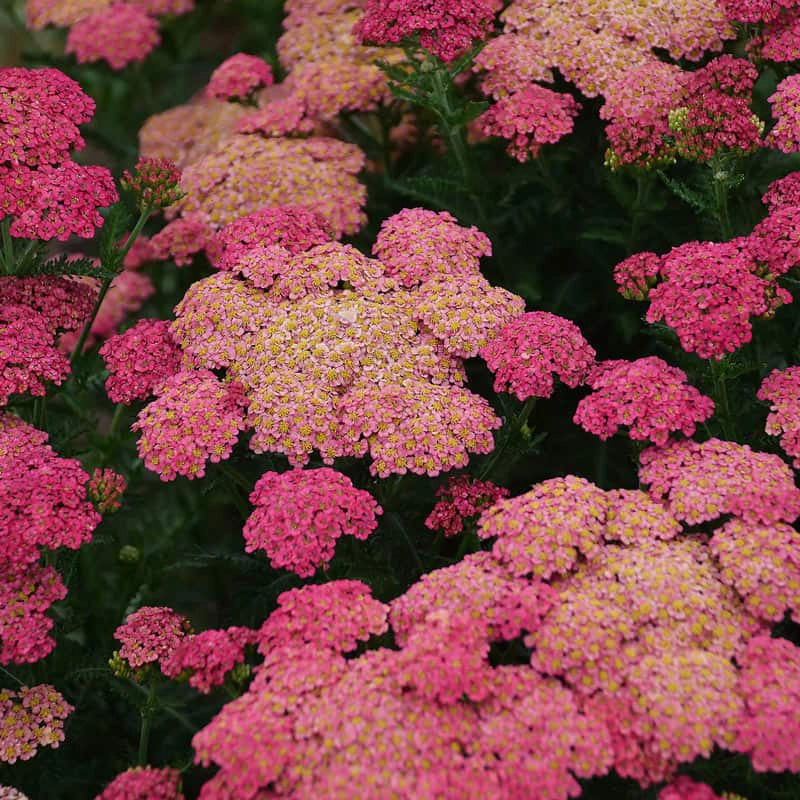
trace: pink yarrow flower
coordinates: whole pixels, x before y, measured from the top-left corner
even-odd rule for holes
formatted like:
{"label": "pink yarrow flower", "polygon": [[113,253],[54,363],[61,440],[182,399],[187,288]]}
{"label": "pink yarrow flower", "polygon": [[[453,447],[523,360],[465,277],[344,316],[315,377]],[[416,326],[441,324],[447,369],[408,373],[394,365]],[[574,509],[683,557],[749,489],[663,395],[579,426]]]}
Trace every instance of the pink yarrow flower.
{"label": "pink yarrow flower", "polygon": [[462,532],[465,520],[475,516],[494,504],[498,500],[509,495],[509,490],[488,481],[478,480],[468,475],[458,475],[450,478],[436,490],[436,496],[440,498],[425,521],[425,526],[432,530],[440,530],[447,536],[454,536]]}
{"label": "pink yarrow flower", "polygon": [[97,468],[93,472],[87,487],[87,491],[89,498],[97,510],[102,514],[114,513],[122,507],[122,497],[127,487],[127,483],[124,477],[110,468],[101,469]]}
{"label": "pink yarrow flower", "polygon": [[0,762],[12,764],[19,760],[27,760],[35,756],[39,748],[46,746],[56,748],[64,741],[64,720],[75,710],[53,686],[43,684],[31,687],[23,686],[17,691],[5,689],[0,690]]}
{"label": "pink yarrow flower", "polygon": [[610,438],[623,426],[628,428],[628,435],[634,440],[647,440],[659,445],[665,444],[673,432],[680,431],[686,436],[693,436],[697,424],[706,420],[714,414],[714,402],[687,383],[687,376],[682,370],[671,366],[658,357],[648,357],[632,361],[616,360],[600,362],[589,375],[586,382],[594,391],[579,402],[574,418],[575,423],[604,440]]}
{"label": "pink yarrow flower", "polygon": [[119,655],[131,668],[135,669],[167,659],[179,644],[191,632],[191,625],[186,617],[167,607],[155,607],[145,606],[129,615],[115,631],[114,636],[121,644]]}
{"label": "pink yarrow flower", "polygon": [[137,766],[129,769],[115,777],[94,800],[185,800],[184,796],[180,789],[181,782],[179,770],[171,768],[157,768],[149,766]]}
{"label": "pink yarrow flower", "polygon": [[763,381],[757,395],[758,399],[770,403],[770,412],[768,416],[765,429],[768,434],[781,436],[781,446],[786,454],[792,457],[795,468],[800,468],[800,365],[781,370],[774,370]]}
{"label": "pink yarrow flower", "polygon": [[509,391],[521,400],[533,397],[549,397],[554,393],[556,377],[573,389],[584,382],[595,362],[595,352],[585,339],[576,325],[568,320],[548,312],[529,312],[518,317],[505,326],[481,349],[480,354],[495,375],[494,391]]}
{"label": "pink yarrow flower", "polygon": [[765,139],[765,145],[786,153],[800,152],[800,75],[793,74],[785,78],[777,85],[775,93],[768,98],[772,108],[772,115],[776,119],[776,123]]}
{"label": "pink yarrow flower", "polygon": [[113,70],[120,70],[132,62],[143,61],[160,42],[159,25],[157,20],[148,14],[146,10],[136,3],[117,2],[85,17],[72,26],[67,37],[65,52],[74,54],[79,64],[105,60]]}
{"label": "pink yarrow flower", "polygon": [[311,470],[294,470],[282,473],[267,472],[257,482],[249,500],[257,507],[247,520],[243,531],[247,552],[264,549],[274,566],[289,569],[302,577],[311,577],[320,566],[326,566],[333,557],[338,538],[345,534],[361,540],[368,538],[378,525],[376,517],[383,511],[368,492],[355,488],[349,478],[336,470],[325,467]]}
{"label": "pink yarrow flower", "polygon": [[555,143],[573,130],[574,120],[582,107],[571,95],[556,92],[534,84],[497,101],[479,120],[482,132],[488,136],[497,136],[509,141],[508,153],[521,162],[537,157],[543,144]]}
{"label": "pink yarrow flower", "polygon": [[232,56],[222,63],[212,74],[205,91],[206,96],[224,100],[245,100],[252,96],[257,89],[273,85],[274,80],[272,70],[269,64],[259,57],[243,53],[239,53]]}

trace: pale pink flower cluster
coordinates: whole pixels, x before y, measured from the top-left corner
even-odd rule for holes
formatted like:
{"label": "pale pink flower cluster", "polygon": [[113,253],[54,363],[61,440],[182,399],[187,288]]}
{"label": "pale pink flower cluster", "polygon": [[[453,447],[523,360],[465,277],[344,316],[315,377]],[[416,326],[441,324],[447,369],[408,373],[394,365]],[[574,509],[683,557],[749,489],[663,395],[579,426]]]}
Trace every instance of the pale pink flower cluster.
{"label": "pale pink flower cluster", "polygon": [[784,9],[792,8],[796,5],[795,0],[721,0],[721,4],[729,18],[738,22],[746,23],[767,22],[771,21],[778,17]]}
{"label": "pale pink flower cluster", "polygon": [[274,79],[270,65],[259,57],[243,53],[237,53],[227,59],[215,69],[210,78],[205,90],[206,96],[224,100],[248,100],[258,89],[273,85]]}
{"label": "pale pink flower cluster", "polygon": [[0,800],[30,800],[27,795],[25,795],[20,791],[12,787],[0,785]]}
{"label": "pale pink flower cluster", "polygon": [[474,226],[468,228],[461,226],[449,212],[436,212],[420,208],[407,208],[383,221],[371,251],[385,266],[385,271],[388,276],[395,278],[404,286],[410,288],[438,276],[468,276],[478,274],[480,270],[480,259],[492,253],[491,243],[488,237]]}
{"label": "pale pink flower cluster", "polygon": [[800,549],[800,534],[788,524],[776,522],[769,525],[743,521],[735,518],[714,531],[709,546],[720,565],[721,579],[734,587],[751,613],[766,621],[780,622],[788,610],[796,621],[800,618],[800,565],[797,560]]}
{"label": "pale pink flower cluster", "polygon": [[114,636],[121,644],[118,655],[134,669],[166,660],[181,642],[192,630],[188,619],[170,608],[145,606],[130,614],[114,632]]}
{"label": "pale pink flower cluster", "polygon": [[[518,41],[508,46],[518,53],[530,53],[534,81],[548,78],[535,74],[554,67],[586,96],[608,95],[613,84],[632,69],[658,69],[659,60],[654,51],[665,50],[674,59],[700,60],[706,52],[721,51],[725,40],[735,38],[735,31],[716,0],[681,0],[666,5],[658,0],[600,0],[577,0],[569,3],[541,2],[537,0],[514,0],[500,13],[504,34],[529,39],[526,50]],[[491,70],[485,81],[490,91],[496,92],[495,86],[511,88],[514,84],[510,69],[514,56],[503,58],[490,53],[488,66]],[[491,69],[499,69],[501,76],[495,85]],[[525,72],[520,71],[520,80],[525,80]]]}
{"label": "pale pink flower cluster", "polygon": [[793,522],[800,514],[800,490],[795,485],[792,470],[777,456],[752,450],[749,446],[715,439],[700,443],[688,441],[673,442],[662,448],[652,447],[642,453],[639,477],[653,497],[664,501],[673,515],[679,519],[693,525],[730,514],[750,523],[772,524],[780,521]]}
{"label": "pale pink flower cluster", "polygon": [[523,163],[532,157],[537,157],[543,145],[555,143],[572,131],[575,118],[582,107],[571,95],[552,91],[536,84],[527,87],[496,101],[478,120],[485,136],[496,136],[510,141],[506,150],[513,157]]}
{"label": "pale pink flower cluster", "polygon": [[169,329],[170,322],[153,319],[141,319],[124,333],[114,335],[101,347],[99,352],[110,374],[105,385],[109,399],[116,403],[129,404],[149,397],[157,391],[163,382],[181,370],[182,351],[172,338]]}
{"label": "pale pink flower cluster", "polygon": [[229,457],[241,431],[245,428],[244,418],[247,402],[238,383],[222,383],[210,370],[201,369],[176,372],[152,388],[157,397],[140,412],[131,430],[142,431],[137,448],[148,469],[158,473],[163,481],[173,480],[178,474],[192,479],[204,476],[207,461],[216,463]]}
{"label": "pale pink flower cluster", "polygon": [[[221,771],[203,787],[202,798],[243,797],[273,784],[278,796],[343,798],[352,793],[352,781],[358,779],[366,795],[379,797],[391,792],[402,798],[453,795],[476,800],[488,790],[495,796],[521,798],[535,794],[545,800],[565,800],[579,790],[575,777],[602,774],[609,768],[612,752],[605,727],[582,714],[571,691],[544,679],[526,667],[490,667],[486,656],[489,638],[501,636],[496,628],[490,636],[478,608],[492,609],[500,594],[519,600],[512,581],[498,574],[476,603],[457,567],[428,576],[441,582],[434,595],[447,602],[453,591],[460,591],[465,602],[457,611],[438,609],[405,620],[400,650],[379,649],[355,658],[342,658],[361,639],[386,631],[388,607],[373,601],[365,585],[346,580],[295,590],[279,598],[280,607],[263,625],[265,661],[246,694],[229,705],[194,739],[198,762],[219,764]],[[548,606],[535,591],[526,600],[529,611],[519,610],[522,623],[535,628]],[[245,732],[256,728],[269,732],[262,744]],[[355,609],[352,594],[370,610]],[[298,765],[312,767],[302,775]],[[269,750],[272,759],[258,757]]]}
{"label": "pale pink flower cluster", "polygon": [[758,399],[770,403],[770,412],[768,416],[765,429],[768,434],[781,436],[781,446],[786,454],[792,457],[794,466],[800,469],[800,367],[795,366],[782,370],[774,370],[763,381],[757,395]]}
{"label": "pale pink flower cluster", "polygon": [[[371,472],[381,476],[408,471],[431,475],[467,465],[470,452],[488,452],[494,447],[491,432],[501,423],[486,401],[458,385],[465,380],[461,357],[472,354],[493,335],[495,329],[523,311],[522,300],[487,283],[479,273],[479,257],[488,247],[488,239],[476,229],[461,229],[450,216],[427,212],[435,225],[426,230],[420,226],[427,213],[403,212],[387,222],[376,250],[381,260],[369,259],[353,247],[329,241],[317,218],[290,207],[264,210],[223,228],[212,243],[214,262],[225,271],[194,284],[178,305],[171,333],[194,364],[209,369],[228,368],[229,377],[241,383],[249,404],[246,425],[254,430],[250,449],[285,453],[295,467],[304,465],[314,449],[330,464],[336,456],[372,456]],[[413,239],[403,233],[403,220],[409,219]],[[395,266],[393,270],[385,268],[383,258]]]}
{"label": "pale pink flower cluster", "polygon": [[333,557],[338,538],[345,534],[364,541],[378,525],[377,516],[383,511],[368,492],[355,487],[347,476],[328,467],[309,470],[293,470],[281,473],[267,472],[258,480],[249,498],[255,509],[246,521],[243,532],[246,543],[246,553],[263,548],[274,567],[288,569],[303,577],[311,577],[319,567],[325,567]]}
{"label": "pale pink flower cluster", "polygon": [[288,204],[304,206],[324,216],[336,236],[355,233],[366,220],[362,207],[366,198],[366,190],[356,177],[364,165],[364,154],[356,145],[326,137],[312,137],[305,139],[263,137],[257,134],[235,134],[222,140],[218,148],[185,166],[181,186],[186,195],[169,213],[204,213],[214,228],[218,228],[241,217],[271,206]]}
{"label": "pale pink flower cluster", "polygon": [[739,727],[735,743],[731,749],[749,754],[754,769],[758,771],[780,772],[786,770],[795,773],[800,771],[800,721],[797,714],[797,708],[800,701],[800,648],[785,639],[776,639],[766,635],[753,638],[740,658],[739,692],[744,699],[746,712]]}
{"label": "pale pink flower cluster", "polygon": [[787,10],[779,16],[764,24],[760,34],[752,38],[748,44],[748,51],[752,56],[780,63],[793,62],[800,58],[800,10],[796,7]]}
{"label": "pale pink flower cluster", "polygon": [[537,81],[552,83],[554,78],[550,65],[549,53],[542,41],[521,34],[505,33],[490,39],[476,57],[473,69],[477,71],[485,71],[486,75],[482,78],[481,87],[483,93],[497,100],[524,89]]}
{"label": "pale pink flower cluster", "polygon": [[181,637],[177,642],[171,652],[160,659],[160,667],[163,674],[174,679],[188,674],[188,684],[206,695],[215,687],[224,685],[226,678],[235,667],[244,662],[246,647],[255,643],[255,631],[244,627],[235,626],[226,629],[210,630]]}
{"label": "pale pink flower cluster", "polygon": [[88,497],[100,514],[114,513],[122,507],[122,497],[127,487],[127,482],[122,475],[109,468],[102,469],[96,468],[93,472],[87,486]]}
{"label": "pale pink flower cluster", "polygon": [[679,431],[686,436],[693,436],[698,423],[706,420],[714,414],[714,401],[688,384],[686,373],[657,357],[653,356],[630,361],[618,360],[600,362],[590,373],[586,382],[594,391],[579,402],[574,417],[574,422],[604,440],[616,434],[621,427],[626,427],[632,440],[648,440],[658,445],[665,445],[672,433]]}
{"label": "pale pink flower cluster", "polygon": [[131,768],[117,775],[94,800],[186,800],[180,789],[181,781],[180,773],[177,769],[169,768],[157,768],[149,766]]}
{"label": "pale pink flower cluster", "polygon": [[796,205],[785,205],[771,211],[753,230],[746,239],[747,250],[757,263],[759,273],[769,280],[782,276],[800,264],[800,208]]}
{"label": "pale pink flower cluster", "polygon": [[104,60],[115,70],[120,70],[130,63],[144,60],[161,40],[157,15],[183,14],[193,10],[195,0],[32,0],[26,4],[27,26],[33,30],[40,30],[49,25],[69,28],[65,51],[75,55],[79,63]]}
{"label": "pale pink flower cluster", "polygon": [[207,248],[214,232],[209,221],[203,213],[194,214],[189,213],[171,221],[153,236],[149,241],[151,250],[148,254],[148,260],[163,260],[172,259],[176,266],[181,267],[192,263],[193,256]]}
{"label": "pale pink flower cluster", "polygon": [[363,15],[354,30],[360,42],[382,45],[400,43],[417,34],[421,46],[446,62],[451,61],[468,49],[476,41],[488,38],[499,4],[491,0],[440,0],[436,3],[429,0],[367,0]]}
{"label": "pale pink flower cluster", "polygon": [[478,480],[469,475],[458,475],[450,478],[437,489],[436,496],[440,498],[425,521],[425,526],[432,530],[442,531],[445,536],[454,536],[462,532],[466,519],[474,517],[500,499],[509,495],[508,489],[496,485],[490,481]]}
{"label": "pale pink flower cluster", "polygon": [[43,684],[31,687],[23,686],[17,691],[5,689],[0,690],[0,762],[13,764],[18,760],[27,760],[33,757],[42,746],[57,748],[64,739],[64,720],[75,710],[53,686]]}
{"label": "pale pink flower cluster", "polygon": [[493,338],[481,349],[480,354],[495,375],[494,390],[510,392],[522,400],[532,397],[550,397],[555,390],[555,377],[572,389],[584,383],[595,362],[596,353],[573,322],[548,312],[528,312],[498,330]]}
{"label": "pale pink flower cluster", "polygon": [[[548,580],[552,575],[569,571],[575,564],[580,554],[587,558],[593,557],[601,548],[607,501],[604,491],[585,479],[568,476],[564,478],[554,478],[539,484],[530,492],[513,498],[500,500],[480,516],[478,534],[483,538],[494,538],[493,554],[513,575],[531,575]],[[531,534],[537,529],[541,531],[539,538]]]}
{"label": "pale pink flower cluster", "polygon": [[770,96],[769,100],[776,123],[765,139],[765,144],[769,147],[788,153],[800,152],[800,75],[790,75],[777,84],[775,93]]}
{"label": "pale pink flower cluster", "polygon": [[22,68],[0,68],[0,220],[11,215],[10,234],[15,237],[49,240],[56,238],[63,241],[73,234],[89,239],[104,222],[97,210],[117,201],[118,196],[111,173],[104,167],[79,165],[71,160],[70,149],[79,149],[85,145],[77,127],[89,121],[94,113],[94,102],[83,92],[78,84],[56,69],[29,70]]}

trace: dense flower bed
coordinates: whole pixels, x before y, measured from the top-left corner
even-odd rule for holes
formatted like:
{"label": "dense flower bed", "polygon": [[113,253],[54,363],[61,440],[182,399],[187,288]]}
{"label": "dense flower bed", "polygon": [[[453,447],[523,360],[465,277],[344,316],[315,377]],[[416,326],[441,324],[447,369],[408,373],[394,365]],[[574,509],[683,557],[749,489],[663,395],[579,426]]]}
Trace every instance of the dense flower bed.
{"label": "dense flower bed", "polygon": [[0,800],[469,799],[770,800],[800,796],[800,327],[793,302],[800,275],[800,3],[795,0],[577,0],[298,0],[194,4],[193,0],[34,0],[13,3],[0,23],[25,42],[20,62],[0,67]]}

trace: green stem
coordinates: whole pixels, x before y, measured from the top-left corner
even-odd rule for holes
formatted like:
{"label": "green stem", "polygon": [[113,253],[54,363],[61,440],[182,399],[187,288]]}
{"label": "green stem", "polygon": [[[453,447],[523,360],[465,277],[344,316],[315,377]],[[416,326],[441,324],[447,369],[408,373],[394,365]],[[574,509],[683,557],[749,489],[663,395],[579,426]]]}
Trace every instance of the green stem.
{"label": "green stem", "polygon": [[447,74],[444,68],[437,66],[434,76],[435,96],[437,109],[437,115],[441,121],[444,134],[447,140],[448,148],[455,159],[465,185],[471,189],[470,174],[466,143],[463,133],[463,126],[451,124],[453,110],[450,104],[449,87],[446,81]]}
{"label": "green stem", "polygon": [[10,234],[10,218],[6,217],[0,224],[0,235],[2,238],[2,252],[0,255],[0,273],[6,275],[13,274],[14,267],[15,263],[14,246],[13,240]]}
{"label": "green stem", "polygon": [[484,480],[490,475],[500,458],[504,453],[515,431],[521,432],[527,428],[527,422],[535,406],[536,398],[532,397],[526,400],[522,408],[509,429],[501,445],[492,455],[489,461],[485,466],[478,477],[479,480]]}
{"label": "green stem", "polygon": [[141,721],[138,751],[138,764],[141,766],[147,765],[149,740],[153,717],[157,707],[156,698],[155,686],[151,685],[145,705],[141,708]]}
{"label": "green stem", "polygon": [[731,440],[735,440],[735,434],[731,425],[732,419],[727,388],[725,372],[723,364],[715,359],[710,359],[710,368],[713,387],[713,393],[716,406],[719,412],[719,419],[722,432],[726,439]]}
{"label": "green stem", "polygon": [[723,182],[715,180],[715,198],[717,213],[721,236],[724,241],[730,240],[733,235],[733,230],[729,212],[728,197],[728,188]]}
{"label": "green stem", "polygon": [[121,403],[117,403],[111,422],[109,431],[108,438],[114,438],[116,435],[119,422],[124,412],[125,406]]}
{"label": "green stem", "polygon": [[398,514],[394,512],[390,512],[386,514],[389,520],[401,534],[405,540],[411,553],[417,567],[420,573],[425,573],[424,566],[418,553],[417,550],[400,519]]}
{"label": "green stem", "polygon": [[[104,280],[91,315],[84,326],[70,358],[70,365],[74,364],[81,355],[92,326],[99,312],[101,306],[116,274],[112,274]],[[142,210],[135,226],[120,249],[116,251],[118,264],[121,265],[152,212],[150,206]]]}
{"label": "green stem", "polygon": [[43,396],[34,398],[33,415],[33,426],[42,431],[46,428],[47,420],[47,414],[46,397]]}

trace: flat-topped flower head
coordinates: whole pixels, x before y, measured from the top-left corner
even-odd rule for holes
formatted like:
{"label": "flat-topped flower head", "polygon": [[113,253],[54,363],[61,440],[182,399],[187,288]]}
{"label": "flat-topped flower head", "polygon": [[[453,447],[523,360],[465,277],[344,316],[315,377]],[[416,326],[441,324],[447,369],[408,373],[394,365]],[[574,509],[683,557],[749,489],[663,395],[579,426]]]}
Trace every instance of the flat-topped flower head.
{"label": "flat-topped flower head", "polygon": [[93,285],[71,276],[54,276],[43,275],[22,277],[8,276],[0,277],[0,295],[5,305],[25,306],[38,313],[42,317],[53,334],[79,331],[89,318],[96,302],[98,292]]}
{"label": "flat-topped flower head", "polygon": [[650,252],[642,252],[631,256],[618,263],[614,269],[614,279],[617,284],[619,293],[627,299],[645,300],[651,287],[656,283],[660,268],[660,258],[657,254]]}
{"label": "flat-topped flower head", "polygon": [[748,446],[713,438],[701,444],[691,441],[673,442],[664,447],[652,447],[642,452],[639,478],[654,499],[664,501],[672,514],[678,519],[693,525],[729,514],[749,522],[769,524],[781,521],[792,522],[800,515],[800,490],[795,486],[793,472],[778,456],[753,450]]}
{"label": "flat-topped flower head", "polygon": [[776,123],[765,139],[765,145],[786,153],[800,152],[800,75],[793,74],[785,78],[777,85],[776,90],[769,98],[772,110],[772,116],[776,119]]}
{"label": "flat-topped flower head", "polygon": [[[190,213],[172,220],[149,240],[148,260],[166,260],[171,258],[178,268],[192,263],[193,257],[204,250],[208,249],[214,233],[214,229],[204,214],[194,214]],[[140,242],[142,237],[138,237],[136,243]]]}
{"label": "flat-topped flower head", "polygon": [[648,322],[662,321],[676,331],[683,349],[704,358],[720,359],[752,339],[751,317],[769,316],[781,305],[792,301],[788,292],[756,274],[757,264],[747,250],[746,241],[740,240],[722,243],[704,242],[689,242],[678,246],[662,257],[659,272],[663,280],[649,292],[650,305],[646,317]]}
{"label": "flat-topped flower head", "polygon": [[535,83],[498,100],[479,119],[482,132],[488,136],[497,136],[508,141],[507,151],[512,157],[523,163],[538,156],[543,145],[555,143],[573,130],[574,120],[582,107],[571,95],[552,91]]}
{"label": "flat-topped flower head", "polygon": [[440,498],[425,521],[425,525],[430,529],[442,531],[445,536],[453,536],[462,532],[465,520],[475,516],[492,505],[498,500],[509,495],[508,489],[496,485],[490,481],[478,480],[469,475],[457,475],[449,479],[437,489],[436,496]]}
{"label": "flat-topped flower head", "polygon": [[218,228],[267,207],[279,205],[301,205],[321,215],[336,238],[357,232],[366,220],[362,207],[366,198],[366,190],[356,177],[364,165],[364,154],[356,145],[327,137],[281,138],[236,134],[222,140],[218,147],[184,168],[181,187],[187,196],[176,206],[176,213],[203,212],[214,227]]}
{"label": "flat-topped flower head", "polygon": [[140,412],[131,430],[142,431],[137,447],[146,467],[159,474],[162,480],[169,481],[180,475],[193,479],[204,476],[207,461],[218,462],[229,457],[241,431],[244,427],[244,407],[248,404],[238,384],[222,383],[210,370],[188,370],[175,373],[153,389],[158,397]]}
{"label": "flat-topped flower head", "polygon": [[546,45],[543,41],[525,35],[505,33],[490,39],[474,59],[473,71],[486,72],[481,81],[481,91],[497,100],[526,88],[536,81],[553,83],[553,74],[550,68],[550,54]]}
{"label": "flat-topped flower head", "polygon": [[600,362],[591,372],[586,381],[594,391],[579,402],[574,418],[576,424],[605,440],[617,433],[621,427],[626,427],[631,439],[650,441],[664,446],[673,432],[680,431],[686,436],[693,436],[697,425],[713,415],[714,409],[713,401],[688,384],[686,373],[654,356],[630,361],[618,360]]}
{"label": "flat-topped flower head", "polygon": [[164,675],[176,679],[188,674],[188,685],[207,695],[214,687],[224,685],[226,679],[236,667],[244,662],[246,647],[255,642],[257,632],[248,628],[235,626],[227,629],[217,630],[208,630],[181,638],[171,653],[161,660],[160,665]]}
{"label": "flat-topped flower head", "polygon": [[754,228],[745,240],[745,247],[757,264],[758,272],[765,277],[772,280],[789,272],[800,264],[800,207],[785,205],[774,210]]}
{"label": "flat-topped flower head", "polygon": [[57,748],[64,739],[64,722],[74,709],[53,686],[44,684],[31,687],[23,686],[17,691],[5,689],[0,690],[0,762],[12,764],[19,760],[27,760],[33,757],[42,746]]}
{"label": "flat-topped flower head", "polygon": [[800,701],[800,648],[787,640],[764,635],[752,638],[746,650],[738,659],[740,666],[738,692],[744,701],[745,710],[738,729],[735,743],[728,749],[749,754],[754,770],[761,772],[798,772],[800,768],[800,721],[796,712]]}
{"label": "flat-topped flower head", "polygon": [[232,101],[248,101],[258,89],[273,85],[274,79],[271,66],[260,57],[243,53],[237,53],[227,59],[214,70],[205,91],[206,95],[213,98]]}
{"label": "flat-topped flower head", "polygon": [[763,381],[757,395],[758,399],[770,403],[770,409],[765,429],[768,434],[780,436],[781,446],[786,454],[792,457],[794,468],[800,468],[800,367],[796,366],[781,370],[773,370]]}
{"label": "flat-topped flower head", "polygon": [[348,476],[329,468],[307,470],[292,470],[284,473],[266,472],[255,485],[250,500],[256,508],[246,522],[243,533],[246,543],[245,552],[264,549],[275,567],[289,569],[302,577],[311,577],[320,566],[326,566],[333,557],[338,538],[345,534],[361,540],[367,539],[378,525],[376,516],[383,511],[369,493],[354,487]]}
{"label": "flat-topped flower head", "polygon": [[372,249],[373,255],[380,259],[385,266],[387,275],[397,278],[404,286],[411,287],[437,276],[467,276],[480,274],[480,258],[491,255],[491,243],[486,235],[473,226],[469,228],[461,226],[449,212],[436,212],[420,208],[407,208],[384,220]]}
{"label": "flat-topped flower head", "polygon": [[101,518],[87,498],[88,475],[78,460],[61,458],[45,443],[46,437],[22,422],[0,431],[0,528],[4,532],[0,542],[0,567],[24,568],[38,561],[41,547],[54,550],[60,547],[77,549],[90,539]]}
{"label": "flat-topped flower head", "polygon": [[180,790],[181,780],[180,772],[176,769],[170,768],[157,768],[149,766],[138,766],[129,769],[116,776],[94,800],[185,800],[184,795]]}
{"label": "flat-topped flower head", "polygon": [[23,165],[30,167],[59,164],[67,159],[70,150],[83,148],[84,142],[77,127],[92,119],[95,108],[95,102],[84,93],[79,84],[57,69],[49,68],[31,70],[19,67],[0,68],[0,164]]}
{"label": "flat-topped flower head", "polygon": [[163,382],[181,370],[182,351],[169,332],[170,322],[164,320],[142,319],[123,333],[112,336],[100,349],[100,353],[110,374],[105,384],[109,399],[116,403],[130,404],[151,396]]}
{"label": "flat-topped flower head", "polygon": [[767,22],[776,18],[783,10],[795,6],[794,0],[721,0],[721,4],[729,19],[743,23]]}
{"label": "flat-topped flower head", "polygon": [[80,19],[70,28],[65,47],[65,53],[74,54],[78,63],[89,63],[105,60],[113,70],[121,70],[130,63],[143,61],[161,41],[158,21],[137,3],[116,2]]}
{"label": "flat-topped flower head", "polygon": [[481,349],[480,354],[495,375],[494,391],[507,391],[522,400],[532,397],[549,397],[554,393],[556,377],[572,389],[583,383],[595,362],[595,352],[573,322],[548,312],[527,312],[497,331],[496,335]]}
{"label": "flat-topped flower head", "polygon": [[509,499],[502,499],[481,515],[478,533],[481,538],[497,538],[492,552],[515,575],[531,574],[543,579],[569,571],[575,564],[580,554],[590,559],[600,550],[607,504],[604,491],[587,480],[573,476],[562,478],[554,478],[538,484],[528,493]]}
{"label": "flat-topped flower head", "polygon": [[61,384],[70,372],[68,359],[55,348],[54,336],[45,317],[25,305],[0,305],[0,406],[7,405],[12,395],[27,394],[42,396],[46,394],[46,382]]}
{"label": "flat-topped flower head", "polygon": [[33,663],[45,657],[54,649],[56,642],[49,634],[54,624],[53,620],[45,614],[54,603],[67,597],[67,590],[58,572],[52,567],[41,567],[36,564],[31,564],[24,567],[0,567],[0,665]]}
{"label": "flat-topped flower head", "polygon": [[784,207],[800,206],[800,171],[794,171],[785,176],[770,183],[766,193],[762,196],[762,201],[772,212]]}
{"label": "flat-topped flower head", "polygon": [[770,622],[781,622],[786,612],[790,612],[794,620],[800,619],[800,534],[791,526],[781,522],[767,525],[732,519],[714,532],[709,545],[720,565],[722,580],[734,587],[743,598],[746,606],[755,616]]}
{"label": "flat-topped flower head", "polygon": [[114,636],[122,645],[119,650],[119,655],[131,668],[135,669],[167,659],[179,644],[191,631],[191,626],[187,618],[170,608],[145,606],[130,614],[114,632]]}
{"label": "flat-topped flower head", "polygon": [[414,35],[418,35],[420,45],[444,61],[451,61],[468,49],[477,40],[485,40],[488,36],[499,5],[491,0],[440,0],[436,3],[429,0],[367,0],[363,14],[354,31],[359,42],[383,45],[400,43]]}

